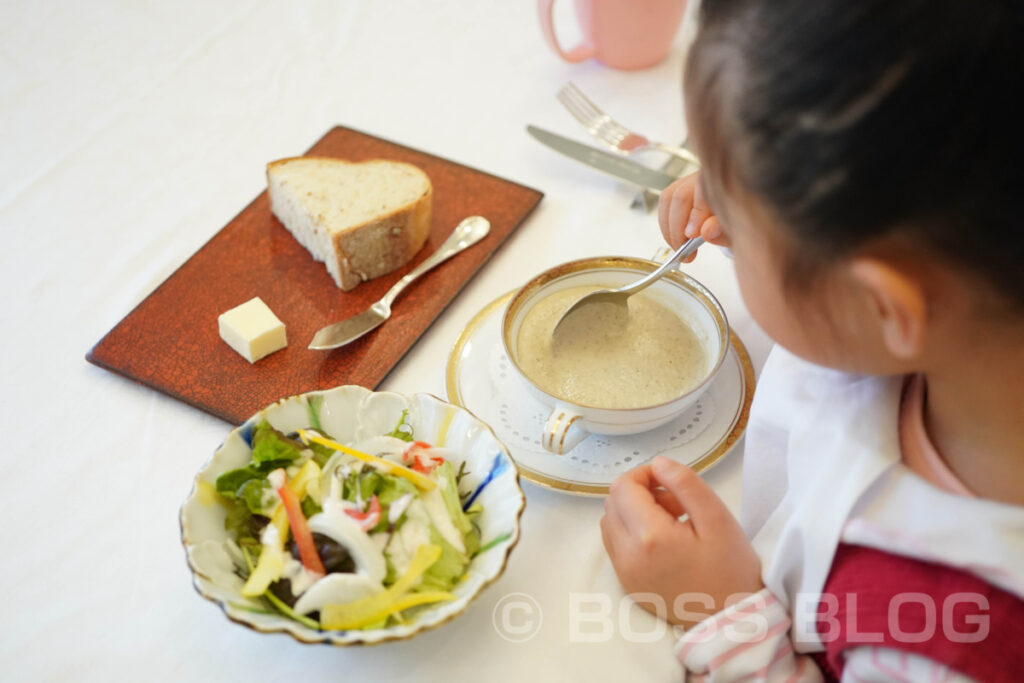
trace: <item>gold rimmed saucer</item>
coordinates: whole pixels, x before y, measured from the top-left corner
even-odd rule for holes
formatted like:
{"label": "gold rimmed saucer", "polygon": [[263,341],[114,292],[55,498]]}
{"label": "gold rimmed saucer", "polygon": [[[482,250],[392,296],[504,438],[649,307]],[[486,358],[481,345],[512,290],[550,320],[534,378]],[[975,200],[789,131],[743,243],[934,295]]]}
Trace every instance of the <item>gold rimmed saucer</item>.
{"label": "gold rimmed saucer", "polygon": [[[539,406],[524,388],[520,389],[515,383],[503,384],[504,391],[499,391],[492,380],[492,354],[501,353],[501,319],[505,308],[515,292],[511,291],[495,299],[475,315],[464,328],[449,354],[446,372],[447,400],[468,410],[500,432],[509,410]],[[716,407],[712,418],[697,438],[677,446],[665,448],[657,453],[688,465],[699,472],[708,469],[724,457],[741,438],[746,428],[755,385],[754,370],[745,346],[733,330],[730,335],[731,348],[727,358],[708,392]],[[568,458],[549,454],[531,446],[532,438],[516,433],[513,438],[503,438],[522,476],[535,484],[577,495],[606,495],[614,476],[598,471],[585,471],[574,467]],[[607,438],[627,440],[629,436]]]}

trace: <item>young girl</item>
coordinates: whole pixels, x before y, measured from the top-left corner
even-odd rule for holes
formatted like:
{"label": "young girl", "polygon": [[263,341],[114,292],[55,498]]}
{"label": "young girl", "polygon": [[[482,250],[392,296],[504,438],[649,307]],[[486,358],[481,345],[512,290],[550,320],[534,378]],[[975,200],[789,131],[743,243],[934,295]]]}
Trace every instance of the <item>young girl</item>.
{"label": "young girl", "polygon": [[760,377],[746,438],[742,518],[739,522],[694,471],[661,457],[621,477],[612,487],[601,526],[606,548],[623,587],[646,606],[685,628],[676,653],[688,672],[715,680],[1019,680],[1024,662],[1024,182],[1024,8],[1008,0],[706,0],[684,80],[689,128],[704,167],[700,175],[680,180],[662,195],[659,219],[665,238],[674,248],[695,235],[731,248],[743,297],[752,316],[777,343]]}

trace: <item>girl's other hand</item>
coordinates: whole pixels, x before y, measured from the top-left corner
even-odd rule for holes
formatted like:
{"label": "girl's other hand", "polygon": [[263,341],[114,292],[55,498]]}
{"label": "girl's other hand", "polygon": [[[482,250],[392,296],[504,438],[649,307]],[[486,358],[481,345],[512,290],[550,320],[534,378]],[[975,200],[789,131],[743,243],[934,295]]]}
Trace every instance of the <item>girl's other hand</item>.
{"label": "girl's other hand", "polygon": [[639,467],[621,476],[612,484],[601,523],[603,541],[619,580],[628,594],[660,595],[663,605],[651,605],[646,597],[637,600],[640,606],[673,623],[688,627],[723,609],[734,601],[763,588],[760,573],[760,560],[736,519],[714,491],[691,468],[659,455],[651,464]]}
{"label": "girl's other hand", "polygon": [[[699,172],[681,178],[670,185],[660,194],[659,207],[659,224],[665,240],[675,250],[688,239],[699,236],[703,237],[708,243],[728,247],[729,241],[722,232],[719,221],[704,198]],[[692,261],[696,257],[696,253],[687,258],[684,262]]]}

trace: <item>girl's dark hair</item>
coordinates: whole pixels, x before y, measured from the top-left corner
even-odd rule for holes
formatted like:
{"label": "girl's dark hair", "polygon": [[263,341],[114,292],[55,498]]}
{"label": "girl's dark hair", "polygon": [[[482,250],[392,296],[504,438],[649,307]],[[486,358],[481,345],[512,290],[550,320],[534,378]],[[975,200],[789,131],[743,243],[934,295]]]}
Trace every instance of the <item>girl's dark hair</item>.
{"label": "girl's dark hair", "polygon": [[1008,0],[702,0],[701,28],[687,68],[687,92],[701,132],[712,144],[702,146],[706,167],[726,184],[737,182],[770,207],[813,261],[845,255],[875,238],[899,232],[982,276],[998,290],[1024,308],[1024,66],[1024,3]]}

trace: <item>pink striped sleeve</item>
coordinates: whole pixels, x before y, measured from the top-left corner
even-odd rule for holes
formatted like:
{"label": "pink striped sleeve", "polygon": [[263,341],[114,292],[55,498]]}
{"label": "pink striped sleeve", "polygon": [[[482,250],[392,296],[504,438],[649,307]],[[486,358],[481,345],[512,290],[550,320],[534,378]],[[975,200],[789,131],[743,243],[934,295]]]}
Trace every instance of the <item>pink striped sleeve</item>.
{"label": "pink striped sleeve", "polygon": [[713,681],[730,681],[742,679],[791,681],[821,681],[821,673],[808,657],[796,654],[789,639],[791,621],[784,607],[768,589],[763,590],[706,619],[686,633],[679,641],[676,651],[677,656],[693,679]]}

